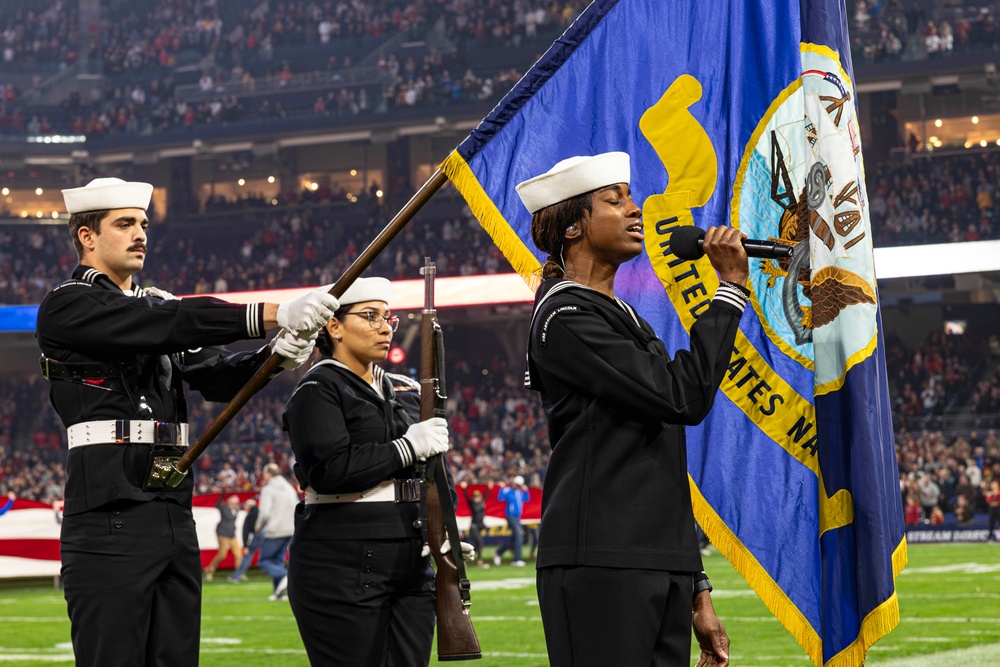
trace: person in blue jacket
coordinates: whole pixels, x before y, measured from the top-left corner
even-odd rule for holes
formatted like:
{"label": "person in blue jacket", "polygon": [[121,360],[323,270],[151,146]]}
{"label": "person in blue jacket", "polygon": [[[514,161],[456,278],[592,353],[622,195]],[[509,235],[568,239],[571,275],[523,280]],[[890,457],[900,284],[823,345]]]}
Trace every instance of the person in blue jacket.
{"label": "person in blue jacket", "polygon": [[524,506],[530,500],[530,494],[522,476],[518,475],[513,478],[510,487],[505,483],[501,482],[497,500],[505,504],[505,517],[512,534],[510,542],[498,548],[494,556],[494,564],[500,566],[503,553],[511,549],[513,560],[512,565],[522,567],[526,564],[522,559],[523,539],[523,530],[521,522]]}

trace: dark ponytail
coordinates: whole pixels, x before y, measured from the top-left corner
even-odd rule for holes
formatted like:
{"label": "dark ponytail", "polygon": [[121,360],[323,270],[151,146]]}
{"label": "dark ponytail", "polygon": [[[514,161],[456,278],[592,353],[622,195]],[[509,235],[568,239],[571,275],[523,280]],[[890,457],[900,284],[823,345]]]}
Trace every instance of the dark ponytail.
{"label": "dark ponytail", "polygon": [[[316,347],[323,357],[332,357],[334,349],[334,342],[326,327],[324,326],[319,329],[316,341]],[[340,308],[334,313],[334,318],[342,322],[344,316],[348,311],[351,304],[340,306]]]}

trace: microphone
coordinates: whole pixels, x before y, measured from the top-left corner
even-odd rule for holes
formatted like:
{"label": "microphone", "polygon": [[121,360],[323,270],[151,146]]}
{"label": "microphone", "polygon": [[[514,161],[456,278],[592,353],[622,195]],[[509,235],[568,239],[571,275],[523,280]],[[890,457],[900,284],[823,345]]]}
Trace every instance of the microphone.
{"label": "microphone", "polygon": [[[673,254],[680,259],[691,260],[697,259],[705,255],[702,247],[704,243],[705,231],[697,227],[685,226],[674,230],[671,234],[669,243]],[[793,248],[787,245],[765,240],[747,239],[742,239],[742,244],[748,257],[778,259],[791,257]]]}

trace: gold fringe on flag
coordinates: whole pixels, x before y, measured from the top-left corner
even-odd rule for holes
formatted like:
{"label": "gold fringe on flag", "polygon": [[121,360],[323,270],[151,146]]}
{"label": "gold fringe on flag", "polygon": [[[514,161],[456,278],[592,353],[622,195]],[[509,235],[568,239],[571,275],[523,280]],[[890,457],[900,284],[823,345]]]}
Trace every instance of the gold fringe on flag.
{"label": "gold fringe on flag", "polygon": [[822,666],[822,642],[818,634],[805,617],[749,550],[741,542],[706,500],[689,474],[695,518],[714,546],[722,553],[760,598],[768,609],[793,636],[817,667]]}
{"label": "gold fringe on flag", "polygon": [[453,151],[441,165],[441,168],[464,198],[475,216],[516,272],[521,276],[532,290],[536,289],[541,281],[541,264],[519,237],[484,190],[473,172],[464,159],[457,151]]}
{"label": "gold fringe on flag", "polygon": [[[862,622],[858,637],[854,642],[824,664],[821,638],[805,617],[754,556],[740,541],[707,501],[689,475],[695,518],[712,543],[726,558],[757,594],[769,610],[804,649],[812,662],[818,667],[858,667],[863,665],[869,648],[895,628],[899,622],[898,598],[895,592],[885,601],[869,613]],[[897,578],[907,562],[907,545],[905,536],[892,554],[893,580]]]}
{"label": "gold fringe on flag", "polygon": [[[863,619],[858,638],[850,645],[826,662],[825,667],[857,667],[864,664],[868,649],[879,640],[891,632],[899,623],[900,619],[897,595],[894,591],[890,597],[873,610]],[[893,576],[894,582],[908,560],[905,535],[894,551],[892,557]]]}

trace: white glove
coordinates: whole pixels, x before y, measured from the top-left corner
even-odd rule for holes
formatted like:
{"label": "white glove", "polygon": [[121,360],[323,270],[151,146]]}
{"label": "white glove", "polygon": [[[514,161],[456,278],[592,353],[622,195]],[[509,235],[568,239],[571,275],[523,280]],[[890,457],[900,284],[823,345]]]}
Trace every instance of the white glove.
{"label": "white glove", "polygon": [[445,452],[450,448],[447,421],[439,416],[430,419],[410,425],[403,437],[409,442],[415,459],[420,461],[424,461],[431,456]]}
{"label": "white glove", "polygon": [[309,292],[291,301],[280,304],[277,310],[276,319],[279,326],[290,331],[302,332],[307,331],[311,332],[316,331],[325,325],[334,315],[339,306],[339,300],[328,292],[330,285]]}
{"label": "white glove", "polygon": [[[460,545],[463,561],[471,561],[475,559],[475,550],[473,545],[465,542],[460,542]],[[446,554],[450,553],[451,549],[450,541],[447,537],[442,545],[440,550],[442,554]],[[421,557],[427,557],[430,553],[430,548],[428,544],[424,544],[421,553]]]}
{"label": "white glove", "polygon": [[283,329],[269,342],[268,346],[272,353],[275,353],[285,358],[279,366],[287,370],[292,370],[301,366],[308,360],[314,349],[318,331],[301,336],[287,330]]}
{"label": "white glove", "polygon": [[167,301],[168,300],[178,300],[177,297],[170,293],[154,286],[143,288],[142,293],[143,296],[156,298]]}

